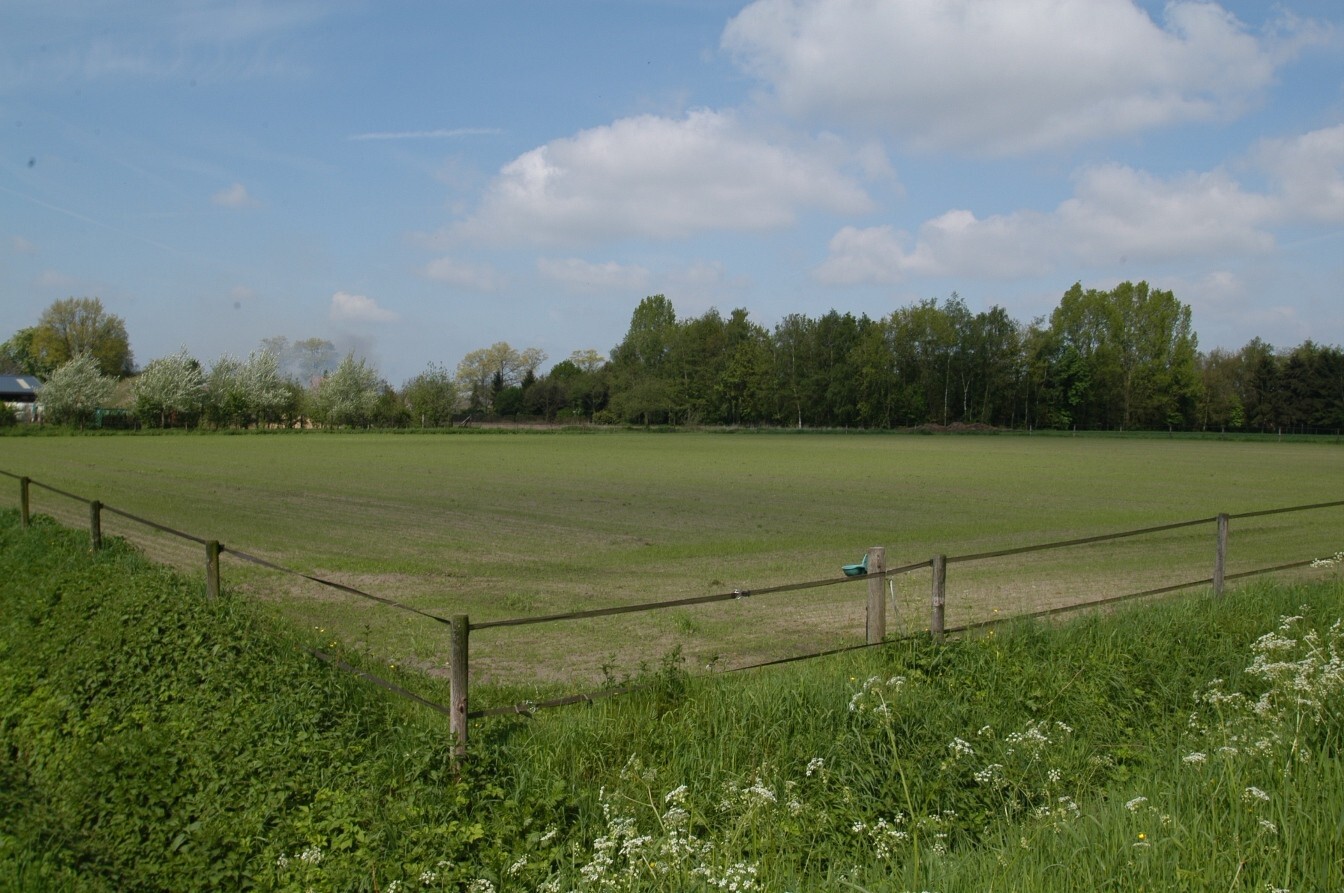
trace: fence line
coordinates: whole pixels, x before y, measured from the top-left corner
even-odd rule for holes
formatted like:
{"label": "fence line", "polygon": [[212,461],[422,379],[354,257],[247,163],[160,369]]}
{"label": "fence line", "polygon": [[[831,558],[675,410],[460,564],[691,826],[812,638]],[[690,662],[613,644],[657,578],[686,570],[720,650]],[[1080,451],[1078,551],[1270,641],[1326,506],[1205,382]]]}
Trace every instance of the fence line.
{"label": "fence line", "polygon": [[538,616],[512,618],[471,624],[472,631],[500,627],[529,625],[576,619],[583,619],[664,609],[668,608],[735,600],[762,595],[797,591],[892,576],[928,566],[929,562],[925,561],[898,568],[849,577],[829,578],[819,580],[751,589],[736,589],[731,592],[605,608]]}
{"label": "fence line", "polygon": [[[1069,605],[997,618],[945,628],[944,633],[962,633],[991,628],[1023,619],[1052,616],[1212,584],[1212,577],[1132,593],[1081,602]],[[508,715],[530,715],[541,709],[566,706],[578,703],[590,703],[603,698],[653,688],[654,682],[640,685],[630,685],[538,701],[525,701],[505,706],[470,711],[467,718],[472,719]],[[823,657],[835,656],[915,638],[923,633],[912,633],[875,643],[870,642],[771,660],[733,668],[724,672],[740,672],[772,667]],[[1224,579],[1233,580],[1310,566],[1316,559],[1301,561],[1227,575]],[[927,567],[931,562],[923,562],[904,569]]]}
{"label": "fence line", "polygon": [[128,512],[105,505],[100,504],[103,510],[136,522],[148,527],[203,545],[207,545],[209,541],[137,516]]}
{"label": "fence line", "polygon": [[410,612],[442,624],[451,624],[452,620],[416,608],[394,600],[367,592],[345,584],[290,569],[270,561],[239,550],[220,546],[221,551],[236,556],[240,559],[259,566],[296,576],[324,586],[342,591],[396,608]]}
{"label": "fence line", "polygon": [[388,691],[432,709],[451,718],[452,712],[450,708],[421,696],[365,670],[356,667],[334,656],[316,649],[304,648],[301,649],[326,663],[365,680]]}
{"label": "fence line", "polygon": [[[594,618],[743,599],[760,595],[786,593],[864,580],[869,582],[865,643],[752,664],[735,670],[756,669],[853,651],[893,641],[885,637],[886,597],[881,591],[881,581],[925,568],[933,569],[929,633],[936,642],[949,632],[967,632],[1026,617],[1049,616],[1211,584],[1215,595],[1221,595],[1226,581],[1309,566],[1311,559],[1231,574],[1225,574],[1228,521],[1344,506],[1344,500],[1231,514],[1053,542],[951,557],[939,554],[928,560],[886,569],[884,547],[869,548],[863,565],[846,567],[845,576],[699,596],[555,614],[471,623],[465,614],[447,618],[331,580],[287,568],[263,558],[207,540],[2,469],[0,475],[19,480],[22,525],[30,524],[30,488],[34,486],[90,506],[90,539],[95,550],[101,546],[101,511],[106,511],[161,532],[206,546],[207,595],[219,594],[219,554],[226,552],[247,562],[394,607],[450,627],[450,707],[446,707],[323,652],[305,648],[319,659],[369,682],[450,717],[456,753],[465,754],[468,719],[514,714],[529,715],[537,709],[583,703],[647,688],[647,684],[626,685],[601,691],[473,711],[468,709],[468,648],[470,631]],[[1091,544],[1209,524],[1218,523],[1213,577],[947,628],[944,624],[947,565]]]}
{"label": "fence line", "polygon": [[1210,517],[1187,521],[1074,539],[960,556],[947,557],[947,563],[960,563],[1077,546],[1167,531],[1206,524],[1215,521],[1217,517]]}

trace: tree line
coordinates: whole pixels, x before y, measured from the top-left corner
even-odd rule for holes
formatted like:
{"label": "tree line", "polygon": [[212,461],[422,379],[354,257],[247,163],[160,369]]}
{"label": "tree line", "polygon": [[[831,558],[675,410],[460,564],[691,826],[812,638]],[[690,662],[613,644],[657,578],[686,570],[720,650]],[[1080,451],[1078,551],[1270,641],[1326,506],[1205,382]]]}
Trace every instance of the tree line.
{"label": "tree line", "polygon": [[876,319],[833,310],[816,318],[792,313],[767,330],[742,309],[680,319],[666,295],[647,296],[634,308],[627,333],[608,355],[580,349],[541,374],[545,353],[500,342],[466,354],[452,372],[435,362],[396,389],[353,353],[341,358],[328,340],[268,338],[246,360],[226,355],[207,367],[182,351],[150,362],[136,375],[122,321],[105,313],[97,299],[58,300],[33,329],[22,330],[0,347],[0,370],[45,376],[42,399],[49,421],[86,425],[97,409],[119,402],[139,424],[158,427],[211,426],[435,427],[492,419],[656,425],[773,426],[807,428],[902,428],[928,425],[1107,430],[1336,431],[1344,428],[1344,349],[1309,342],[1281,351],[1257,338],[1238,350],[1199,351],[1188,305],[1144,282],[1122,282],[1108,292],[1072,285],[1050,315],[1022,324],[999,306],[974,314],[958,296],[917,302]]}

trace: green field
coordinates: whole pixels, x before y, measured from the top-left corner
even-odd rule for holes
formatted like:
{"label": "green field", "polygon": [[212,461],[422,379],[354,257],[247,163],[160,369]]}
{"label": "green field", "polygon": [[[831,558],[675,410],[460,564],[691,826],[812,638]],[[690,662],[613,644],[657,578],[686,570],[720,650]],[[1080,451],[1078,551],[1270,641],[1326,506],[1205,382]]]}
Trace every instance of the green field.
{"label": "green field", "polygon": [[[887,546],[889,566],[1196,519],[1344,499],[1344,449],[1337,443],[1055,437],[611,432],[0,437],[0,468],[308,573],[323,575],[440,615],[466,613],[475,621],[676,598],[835,577],[871,545]],[[477,682],[596,679],[603,663],[625,673],[680,646],[695,668],[734,666],[863,641],[865,586],[860,583],[617,618],[480,632],[472,638],[472,671]],[[1211,524],[1157,535],[976,563],[950,565],[946,622],[952,625],[1209,577],[1215,536]],[[438,670],[446,660],[447,638],[441,625],[225,558],[224,586],[268,600],[291,619],[393,662]],[[1233,522],[1230,573],[1330,554],[1344,547],[1344,508]],[[928,628],[929,573],[926,568],[890,581],[890,636]],[[155,536],[115,515],[104,515],[104,533],[129,536],[155,557],[193,568],[204,563],[200,547]],[[87,508],[35,487],[33,511],[86,525]],[[18,506],[18,483],[2,479],[0,507]]]}

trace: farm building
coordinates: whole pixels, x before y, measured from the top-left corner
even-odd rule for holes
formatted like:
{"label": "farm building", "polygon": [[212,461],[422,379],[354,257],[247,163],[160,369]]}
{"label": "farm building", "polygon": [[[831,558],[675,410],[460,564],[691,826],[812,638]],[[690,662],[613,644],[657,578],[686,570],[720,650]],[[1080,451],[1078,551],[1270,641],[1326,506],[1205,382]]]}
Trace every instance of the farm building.
{"label": "farm building", "polygon": [[41,380],[35,376],[25,375],[0,375],[0,401],[6,409],[13,412],[20,419],[26,421],[35,421],[39,415],[38,393],[42,385]]}

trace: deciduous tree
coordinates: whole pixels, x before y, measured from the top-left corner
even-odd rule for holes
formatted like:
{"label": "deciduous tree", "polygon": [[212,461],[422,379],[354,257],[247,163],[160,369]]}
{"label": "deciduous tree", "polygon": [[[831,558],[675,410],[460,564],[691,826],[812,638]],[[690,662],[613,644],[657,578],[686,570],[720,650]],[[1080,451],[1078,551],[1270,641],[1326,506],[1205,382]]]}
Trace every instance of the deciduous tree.
{"label": "deciduous tree", "polygon": [[43,367],[34,347],[36,332],[35,326],[19,330],[0,346],[0,374],[39,376],[43,374]]}
{"label": "deciduous tree", "polygon": [[170,416],[179,416],[185,421],[201,412],[205,394],[205,379],[199,363],[187,354],[184,347],[173,355],[151,361],[135,379],[131,387],[135,410],[142,421],[167,428]]}
{"label": "deciduous tree", "polygon": [[431,363],[425,371],[404,383],[402,390],[402,396],[411,415],[412,423],[421,427],[437,427],[451,424],[453,415],[458,410],[459,390],[444,365]]}
{"label": "deciduous tree", "polygon": [[364,359],[356,359],[351,352],[342,361],[335,371],[324,378],[318,386],[315,398],[315,415],[324,424],[335,427],[345,426],[362,427],[369,424],[379,399],[380,381],[376,370],[369,366]]}
{"label": "deciduous tree", "polygon": [[495,395],[506,388],[522,386],[529,375],[535,376],[536,371],[547,358],[545,353],[537,348],[527,348],[520,352],[502,340],[486,348],[471,351],[458,364],[456,376],[457,385],[473,410],[490,410],[494,408]]}
{"label": "deciduous tree", "polygon": [[47,370],[52,370],[81,354],[89,354],[94,358],[103,374],[124,377],[133,371],[133,358],[124,322],[120,317],[106,313],[99,298],[70,298],[56,301],[43,312],[36,327],[32,346],[39,363]]}
{"label": "deciduous tree", "polygon": [[73,424],[81,428],[86,426],[98,409],[107,407],[115,391],[115,379],[102,373],[99,362],[91,354],[83,353],[64,363],[53,372],[40,391],[40,398],[46,418],[57,424]]}

